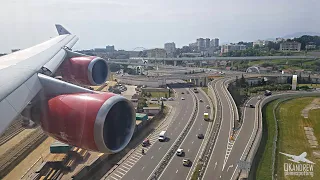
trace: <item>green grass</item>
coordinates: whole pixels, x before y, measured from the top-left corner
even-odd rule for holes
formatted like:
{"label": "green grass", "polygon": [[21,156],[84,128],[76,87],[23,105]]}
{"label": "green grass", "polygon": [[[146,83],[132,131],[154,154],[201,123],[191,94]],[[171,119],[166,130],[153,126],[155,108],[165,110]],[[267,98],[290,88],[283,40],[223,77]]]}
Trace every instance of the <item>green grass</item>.
{"label": "green grass", "polygon": [[277,162],[278,166],[277,169],[278,179],[284,179],[284,175],[283,164],[291,162],[284,156],[279,154],[279,152],[286,152],[284,153],[299,155],[303,152],[307,152],[307,159],[308,159],[316,163],[314,166],[314,177],[308,176],[301,177],[295,176],[287,176],[286,179],[294,180],[303,179],[320,179],[320,163],[312,154],[312,150],[306,138],[304,131],[305,126],[313,127],[315,136],[319,139],[317,140],[320,141],[320,124],[319,120],[320,114],[320,109],[314,110],[309,111],[309,116],[306,120],[301,116],[301,112],[305,107],[311,103],[314,98],[309,97],[307,98],[300,98],[288,101],[281,104],[277,113],[279,116],[279,136],[277,154]]}
{"label": "green grass", "polygon": [[271,179],[272,169],[272,155],[273,141],[275,134],[275,123],[273,115],[273,109],[277,102],[278,101],[274,101],[266,105],[263,109],[263,117],[264,125],[266,125],[267,133],[267,140],[265,148],[261,158],[260,161],[258,168],[257,167],[256,179],[263,180],[269,180]]}
{"label": "green grass", "polygon": [[158,104],[150,103],[146,104],[149,106],[147,107],[160,107],[160,105]]}
{"label": "green grass", "polygon": [[320,88],[320,84],[298,84],[299,88],[301,86],[309,86],[315,88]]}
{"label": "green grass", "polygon": [[208,87],[202,87],[202,89],[208,96]]}
{"label": "green grass", "polygon": [[[149,92],[151,93],[151,97],[158,98],[162,97],[166,97],[167,94],[167,97],[170,97],[168,92]],[[172,91],[171,96],[172,98],[174,93]]]}
{"label": "green grass", "polygon": [[195,171],[194,171],[192,176],[191,179],[192,180],[197,180],[200,172],[199,170],[201,169],[201,165],[199,164],[198,164],[195,169]]}

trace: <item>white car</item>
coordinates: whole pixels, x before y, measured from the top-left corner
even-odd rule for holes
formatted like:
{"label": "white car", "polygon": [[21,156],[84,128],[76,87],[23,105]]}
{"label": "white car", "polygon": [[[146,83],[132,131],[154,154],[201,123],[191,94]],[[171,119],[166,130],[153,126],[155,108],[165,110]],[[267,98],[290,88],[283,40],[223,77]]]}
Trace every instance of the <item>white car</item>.
{"label": "white car", "polygon": [[168,101],[174,101],[174,98],[170,97],[169,96]]}
{"label": "white car", "polygon": [[181,100],[185,100],[185,98],[181,97]]}
{"label": "white car", "polygon": [[184,153],[183,149],[179,148],[176,153],[178,157],[179,156],[182,156]]}

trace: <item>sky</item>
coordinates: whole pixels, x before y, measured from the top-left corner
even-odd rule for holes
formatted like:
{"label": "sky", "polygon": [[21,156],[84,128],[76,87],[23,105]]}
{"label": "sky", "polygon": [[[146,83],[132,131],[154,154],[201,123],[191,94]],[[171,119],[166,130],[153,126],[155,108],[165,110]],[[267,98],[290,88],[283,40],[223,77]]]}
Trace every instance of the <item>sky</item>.
{"label": "sky", "polygon": [[115,45],[115,49],[133,50],[137,47],[152,48],[163,48],[165,42],[175,42],[178,47],[194,42],[200,37],[217,38],[222,42],[254,41],[258,39],[274,38],[297,32],[320,32],[320,27],[320,0],[314,0],[201,0],[82,0],[1,0],[0,5],[0,53],[7,53],[16,48],[23,49],[45,41],[57,35],[54,24],[61,24],[72,33],[77,35],[80,39],[73,49],[79,50],[84,49],[102,48],[108,45]]}

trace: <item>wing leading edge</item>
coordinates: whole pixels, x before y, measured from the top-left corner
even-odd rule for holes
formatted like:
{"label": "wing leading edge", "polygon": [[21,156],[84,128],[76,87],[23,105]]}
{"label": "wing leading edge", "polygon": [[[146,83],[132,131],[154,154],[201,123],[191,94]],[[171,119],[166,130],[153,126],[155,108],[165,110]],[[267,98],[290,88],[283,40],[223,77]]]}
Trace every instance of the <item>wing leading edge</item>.
{"label": "wing leading edge", "polygon": [[[64,49],[65,47],[72,48],[78,39],[75,35],[71,35],[67,30],[60,25],[56,25],[59,36],[56,37],[37,45],[5,56],[0,57],[0,112],[1,116],[0,127],[0,136],[16,116],[17,117],[42,88],[41,84],[37,75],[38,72],[41,72],[41,69],[44,65],[49,64],[54,68],[60,65],[67,53]],[[54,62],[59,61],[58,64]]]}

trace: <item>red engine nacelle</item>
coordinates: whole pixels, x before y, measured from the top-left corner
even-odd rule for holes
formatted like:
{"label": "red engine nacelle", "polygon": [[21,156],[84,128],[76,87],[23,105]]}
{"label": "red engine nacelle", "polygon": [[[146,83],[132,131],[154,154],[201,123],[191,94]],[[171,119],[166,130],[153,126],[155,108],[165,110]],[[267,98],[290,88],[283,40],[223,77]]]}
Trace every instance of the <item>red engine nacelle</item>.
{"label": "red engine nacelle", "polygon": [[[133,134],[135,126],[135,111],[131,102],[122,96],[116,95],[112,93],[91,94],[87,93],[76,94],[60,95],[48,100],[46,104],[43,104],[40,119],[41,126],[46,133],[60,141],[86,149],[96,151],[107,153],[117,153],[127,146]],[[43,109],[43,105],[47,106]]]}
{"label": "red engine nacelle", "polygon": [[103,59],[99,57],[93,56],[85,56],[81,57],[74,57],[67,60],[63,63],[60,70],[61,70],[62,77],[67,80],[75,83],[79,83],[87,85],[100,85],[104,83],[107,79],[109,71],[108,68],[107,62]]}

